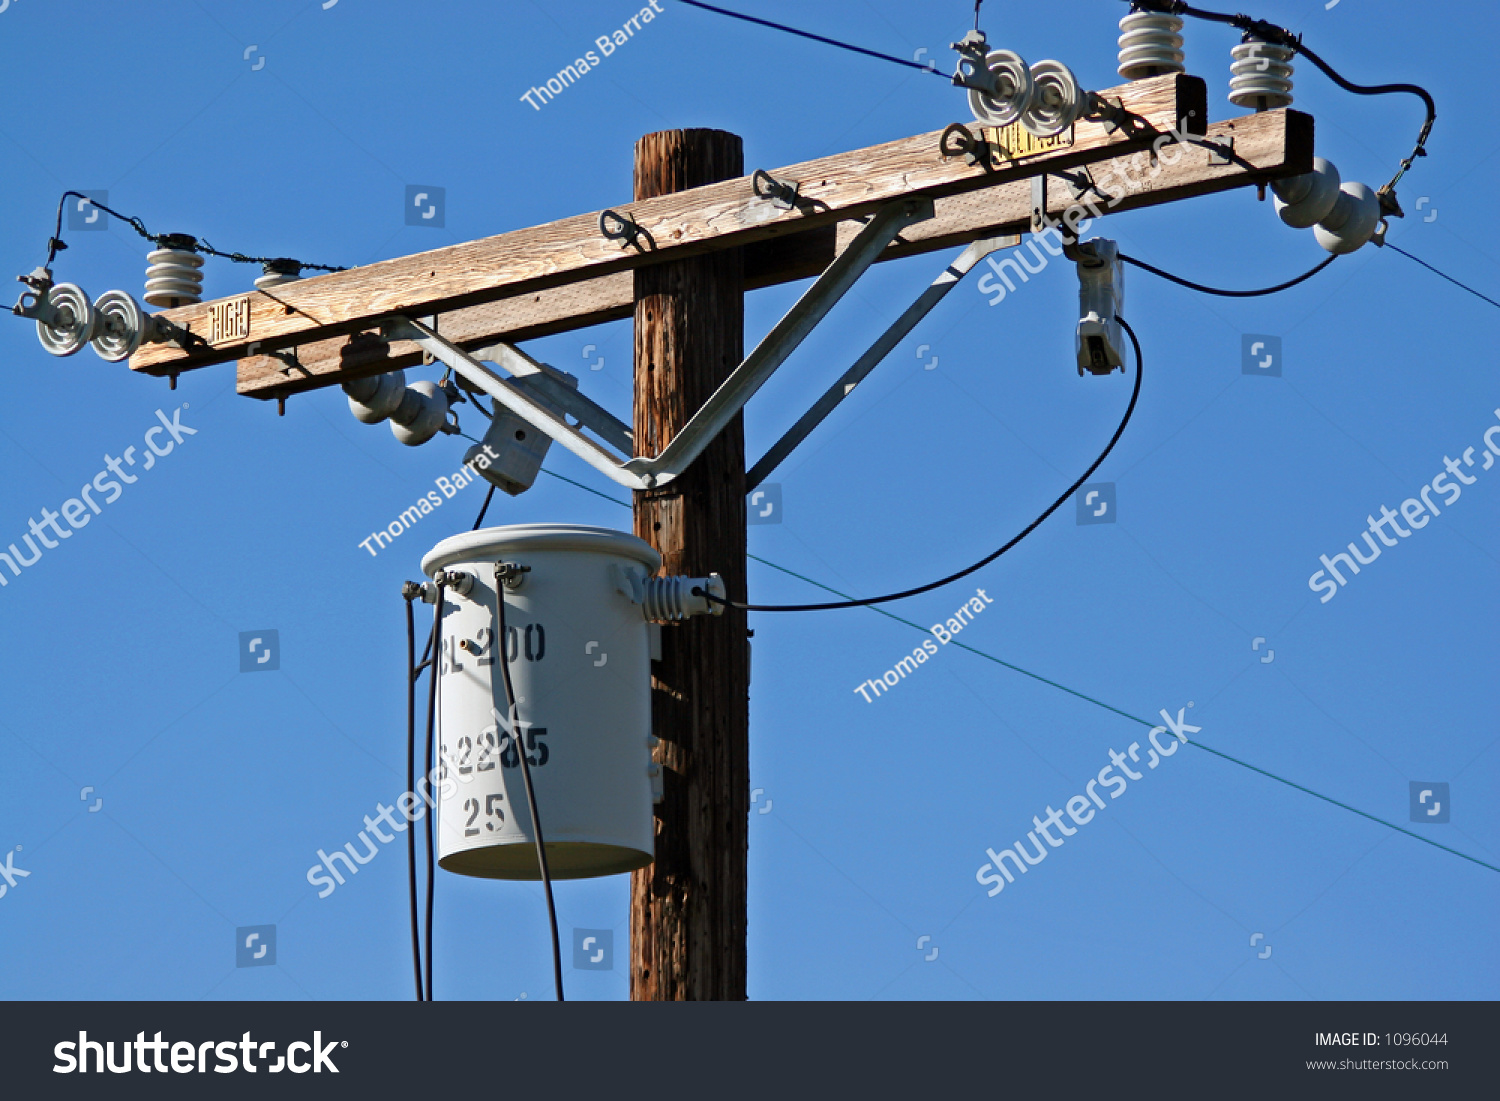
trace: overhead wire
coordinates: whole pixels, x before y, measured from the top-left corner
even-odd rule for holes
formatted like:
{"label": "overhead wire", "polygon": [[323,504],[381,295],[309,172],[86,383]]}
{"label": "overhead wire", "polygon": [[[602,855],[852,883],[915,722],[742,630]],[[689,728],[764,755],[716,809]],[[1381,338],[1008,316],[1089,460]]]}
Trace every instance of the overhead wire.
{"label": "overhead wire", "polygon": [[1140,394],[1142,375],[1142,354],[1137,335],[1124,319],[1117,316],[1117,320],[1130,339],[1135,355],[1135,379],[1130,399],[1120,423],[1104,448],[1084,472],[1053,502],[1021,531],[1000,547],[975,563],[943,578],[909,589],[876,597],[814,604],[780,605],[763,605],[735,602],[715,595],[700,586],[693,589],[693,593],[713,602],[742,610],[761,612],[803,612],[837,610],[894,602],[935,590],[961,579],[992,563],[1026,538],[1049,517],[1093,474],[1109,455],[1129,424]]}
{"label": "overhead wire", "polygon": [[1337,255],[1331,255],[1310,270],[1294,278],[1275,286],[1251,290],[1231,290],[1209,287],[1172,274],[1134,257],[1121,253],[1119,257],[1121,261],[1131,264],[1166,280],[1192,290],[1211,295],[1234,298],[1248,298],[1275,294],[1300,284],[1321,272],[1337,259]]}
{"label": "overhead wire", "polygon": [[[1190,744],[1237,765],[1333,805],[1495,872],[1500,872],[1499,867],[1363,811],[1358,808],[1213,748],[1194,739]],[[1116,715],[1147,727],[1158,725],[1085,693],[955,639],[952,644],[1002,667],[1054,688]],[[798,572],[756,555],[750,553],[747,557],[763,565],[837,596],[853,599],[841,591]],[[632,505],[588,485],[543,467],[542,472],[603,499],[628,509]],[[882,607],[866,605],[872,611],[930,636],[928,629]]]}
{"label": "overhead wire", "polygon": [[1425,261],[1387,241],[1385,246],[1409,259],[1454,285],[1479,298],[1491,305],[1500,308],[1500,303],[1470,286],[1447,274]]}
{"label": "overhead wire", "polygon": [[68,198],[73,197],[83,200],[108,215],[115,217],[131,227],[142,237],[161,247],[182,248],[240,263],[268,263],[279,260],[289,260],[303,270],[316,270],[330,272],[340,272],[348,269],[342,267],[310,263],[287,257],[269,257],[251,256],[238,252],[225,252],[218,250],[205,241],[182,234],[152,234],[140,218],[126,215],[83,193],[69,190],[64,192],[58,204],[54,234],[49,240],[45,267],[51,267],[57,253],[68,248],[62,238],[62,224],[63,214]]}
{"label": "overhead wire", "polygon": [[482,506],[471,530],[475,531],[479,530],[485,518],[496,488],[494,484],[490,484]]}
{"label": "overhead wire", "polygon": [[1380,195],[1390,195],[1417,158],[1427,156],[1425,146],[1436,119],[1436,104],[1431,94],[1419,85],[1408,83],[1396,83],[1368,86],[1349,81],[1302,41],[1302,37],[1279,25],[1242,14],[1229,14],[1198,9],[1180,0],[1127,0],[1135,10],[1175,15],[1185,15],[1205,21],[1229,25],[1264,41],[1290,49],[1303,55],[1343,90],[1362,96],[1408,94],[1419,98],[1424,105],[1426,116],[1411,154],[1400,162],[1400,167],[1389,183],[1381,189]]}
{"label": "overhead wire", "polygon": [[787,25],[704,3],[699,0],[679,0],[684,4],[746,22],[776,30],[852,52],[941,76],[948,78],[928,65],[850,44],[831,38],[794,28]]}

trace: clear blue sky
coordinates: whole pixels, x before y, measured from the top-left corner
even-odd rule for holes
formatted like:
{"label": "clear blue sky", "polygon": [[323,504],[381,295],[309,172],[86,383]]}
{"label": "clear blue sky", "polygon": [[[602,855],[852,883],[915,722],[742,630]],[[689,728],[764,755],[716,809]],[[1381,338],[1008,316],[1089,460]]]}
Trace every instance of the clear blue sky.
{"label": "clear blue sky", "polygon": [[[0,324],[9,399],[0,409],[0,550],[145,436],[160,409],[196,430],[89,523],[0,590],[0,857],[31,873],[0,897],[0,995],[9,998],[409,998],[404,854],[394,845],[328,899],[317,899],[305,871],[404,790],[401,585],[434,542],[473,523],[482,490],[470,487],[374,559],[357,545],[460,464],[466,440],[409,448],[351,418],[337,389],[292,399],[287,410],[235,396],[232,366],[184,375],[178,391],[85,353],[58,361],[17,318]],[[1487,473],[1323,605],[1307,579],[1386,505],[1396,509],[1500,420],[1493,336],[1500,314],[1394,254],[1369,247],[1287,294],[1254,302],[1213,301],[1128,270],[1124,310],[1146,349],[1145,385],[1134,423],[1095,480],[1116,483],[1118,523],[1079,526],[1071,501],[1018,549],[969,581],[890,609],[924,626],[948,617],[981,586],[993,600],[960,641],[1139,717],[1186,706],[1210,746],[1483,860],[1500,865],[1494,614],[1500,590],[1500,471]],[[866,609],[755,619],[748,989],[754,998],[1494,998],[1500,985],[1494,934],[1500,875],[1195,748],[1182,749],[996,898],[975,882],[977,868],[1084,786],[1145,727],[952,645],[874,703],[854,691],[922,643],[921,633]],[[220,248],[356,266],[624,202],[635,137],[662,128],[712,125],[744,135],[747,168],[775,166],[939,128],[969,115],[960,93],[934,78],[662,1],[666,13],[541,111],[519,99],[633,14],[629,2],[416,5],[372,0],[60,5],[0,0],[0,59],[14,107],[0,122],[0,267],[19,275],[38,263],[62,189],[99,189],[154,230],[196,233]],[[874,594],[946,574],[1000,545],[1075,479],[1109,437],[1129,395],[1128,377],[1078,378],[1072,362],[1078,280],[1060,261],[992,309],[972,282],[958,288],[781,470],[785,522],[750,528],[751,553],[852,594]],[[1492,5],[1359,1],[1263,0],[1248,7],[1295,29],[1354,81],[1421,81],[1440,103],[1430,156],[1408,176],[1392,241],[1496,295],[1494,223],[1469,209],[1500,149],[1482,114],[1500,38]],[[1093,232],[1184,276],[1242,288],[1290,278],[1324,253],[1243,191],[1105,219]],[[550,997],[546,923],[539,887],[440,876],[436,989],[440,998]],[[753,460],[942,268],[935,254],[874,270],[748,409]],[[1318,148],[1350,179],[1385,183],[1421,121],[1415,99],[1354,99],[1300,63],[1297,104],[1317,116]],[[1068,62],[1090,88],[1112,86],[1119,2],[989,2],[984,21],[995,44]],[[939,56],[969,25],[969,3],[774,2],[740,6],[899,56]],[[567,975],[572,998],[623,999],[628,882],[618,877],[558,886],[565,952],[572,927],[616,930],[616,969]],[[528,345],[628,418],[631,332],[623,322]],[[70,232],[58,278],[140,294],[146,244],[116,222],[106,233]],[[629,528],[627,510],[545,475],[528,495],[496,500],[490,523],[565,521]],[[1216,119],[1241,113],[1225,100],[1232,31],[1194,23],[1187,28],[1188,70],[1207,78]],[[277,924],[277,966],[235,968],[236,927]],[[751,597],[763,602],[819,600],[819,589],[752,562]],[[280,670],[239,673],[239,632],[277,630]],[[1242,375],[1243,334],[1283,340],[1282,378]],[[1448,823],[1410,822],[1412,781],[1450,784]],[[410,184],[446,189],[444,227],[404,224]],[[746,332],[758,338],[801,286],[751,294]],[[209,296],[247,289],[253,270],[210,259]],[[624,493],[557,448],[547,465],[623,501]]]}

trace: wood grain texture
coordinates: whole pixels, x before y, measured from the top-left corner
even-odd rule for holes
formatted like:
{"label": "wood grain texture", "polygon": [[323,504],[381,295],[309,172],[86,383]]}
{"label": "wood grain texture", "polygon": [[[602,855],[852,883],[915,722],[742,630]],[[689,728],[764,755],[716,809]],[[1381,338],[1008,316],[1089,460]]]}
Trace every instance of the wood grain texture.
{"label": "wood grain texture", "polygon": [[[653,731],[661,741],[654,754],[663,769],[665,799],[656,809],[655,864],[632,873],[630,951],[632,1000],[743,1000],[746,995],[746,893],[749,795],[748,710],[749,657],[746,613],[728,608],[722,616],[698,617],[663,627],[662,660],[653,664]],[[635,277],[634,429],[637,454],[658,454],[743,358],[743,275],[741,251],[732,249],[639,269]],[[635,533],[660,551],[666,575],[723,576],[730,599],[744,602],[746,589],[746,526],[743,421],[738,416],[685,472],[666,487],[634,494]],[[647,134],[636,147],[636,190],[639,198],[662,195],[741,173],[741,139],[714,129]]]}
{"label": "wood grain texture", "polygon": [[[748,176],[627,203],[617,209],[645,229],[651,244],[638,250],[603,237],[596,212],[543,225],[250,293],[250,333],[208,348],[186,351],[174,344],[147,345],[131,359],[131,368],[160,376],[249,355],[252,342],[263,352],[358,331],[393,313],[430,316],[721,249],[800,232],[872,213],[889,202],[920,195],[936,199],[1031,175],[1038,163],[1067,168],[1109,156],[1113,146],[1145,144],[1095,122],[1078,122],[1074,145],[991,172],[938,154],[939,131],[771,170],[776,179],[798,183],[802,201],[790,212],[755,196]],[[1207,116],[1205,84],[1198,78],[1178,74],[1133,82],[1106,93],[1162,132]],[[164,311],[170,322],[204,335],[211,302]]]}
{"label": "wood grain texture", "polygon": [[[1202,147],[1184,147],[1177,159],[1169,149],[1157,175],[1151,175],[1148,155],[1136,150],[1090,165],[1092,177],[1101,181],[1127,173],[1143,182],[1141,189],[1124,195],[1116,210],[1124,211],[1255,184],[1310,170],[1313,153],[1313,119],[1301,112],[1280,110],[1211,125],[1207,138],[1219,142],[1234,138],[1236,162],[1215,164]],[[439,329],[459,346],[474,347],[500,340],[518,342],[632,316],[634,283],[629,272],[443,314]],[[935,218],[908,228],[880,259],[896,259],[964,245],[978,238],[1024,233],[1029,227],[1031,191],[1028,179],[937,200]],[[295,370],[269,355],[241,359],[237,375],[240,394],[266,399],[337,384],[345,379],[420,363],[418,346],[405,342],[341,357],[349,338],[341,337],[300,347]],[[861,223],[854,220],[745,247],[745,289],[751,290],[817,275],[858,230]],[[1065,183],[1059,179],[1049,189],[1049,214],[1059,216],[1071,199]]]}

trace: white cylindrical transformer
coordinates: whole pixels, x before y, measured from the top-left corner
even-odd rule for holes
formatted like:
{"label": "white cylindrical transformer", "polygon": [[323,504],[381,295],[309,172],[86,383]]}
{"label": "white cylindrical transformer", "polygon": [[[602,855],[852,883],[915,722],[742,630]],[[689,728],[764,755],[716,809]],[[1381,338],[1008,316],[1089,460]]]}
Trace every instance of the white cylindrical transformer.
{"label": "white cylindrical transformer", "polygon": [[[487,878],[537,880],[539,871],[519,752],[528,753],[551,877],[567,879],[623,873],[653,861],[653,765],[651,756],[650,625],[645,615],[661,556],[632,534],[560,523],[489,528],[457,535],[440,542],[422,561],[423,574],[431,579],[437,570],[469,576],[445,592],[437,728],[441,758],[438,819],[439,865],[450,872]],[[517,737],[512,734],[500,661],[508,661],[518,705]],[[496,562],[530,568],[516,582],[497,585]],[[505,599],[505,634],[498,637],[497,587]]]}

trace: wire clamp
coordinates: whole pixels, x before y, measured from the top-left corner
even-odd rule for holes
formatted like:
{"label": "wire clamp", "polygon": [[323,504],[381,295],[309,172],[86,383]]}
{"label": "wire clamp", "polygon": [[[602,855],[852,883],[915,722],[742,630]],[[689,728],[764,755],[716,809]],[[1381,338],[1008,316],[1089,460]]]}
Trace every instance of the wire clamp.
{"label": "wire clamp", "polygon": [[946,159],[961,157],[971,166],[979,166],[988,171],[994,171],[994,166],[989,142],[982,137],[976,136],[967,124],[959,123],[952,123],[941,133],[939,145],[940,154]]}
{"label": "wire clamp", "polygon": [[757,198],[768,200],[781,209],[789,211],[796,209],[799,198],[799,183],[781,182],[763,170],[757,169],[752,177],[752,188]]}
{"label": "wire clamp", "polygon": [[46,298],[47,293],[54,284],[50,269],[44,266],[33,270],[29,275],[22,275],[15,277],[29,289],[22,291],[16,303],[12,308],[13,314],[32,320],[39,319],[39,303]]}
{"label": "wire clamp", "polygon": [[523,584],[525,575],[531,572],[531,567],[511,562],[497,562],[494,569],[496,580],[506,588],[513,591],[519,588]]}
{"label": "wire clamp", "polygon": [[999,94],[995,74],[990,68],[987,60],[990,52],[985,32],[976,28],[968,32],[959,42],[950,44],[950,48],[958,52],[959,58],[952,79],[954,85],[994,96]]}
{"label": "wire clamp", "polygon": [[608,240],[620,242],[621,248],[634,247],[642,251],[646,251],[639,242],[642,236],[654,250],[654,242],[647,231],[640,225],[628,217],[606,208],[599,216],[599,226],[601,234]]}

